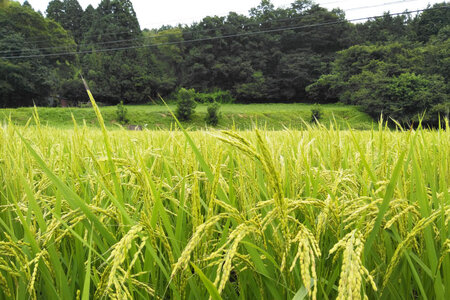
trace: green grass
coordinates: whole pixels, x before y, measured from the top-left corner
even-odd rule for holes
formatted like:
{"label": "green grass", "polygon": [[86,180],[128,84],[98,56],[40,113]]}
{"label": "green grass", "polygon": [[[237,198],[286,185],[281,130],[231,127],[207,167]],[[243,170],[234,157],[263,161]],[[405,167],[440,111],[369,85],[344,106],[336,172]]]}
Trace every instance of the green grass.
{"label": "green grass", "polygon": [[[221,129],[234,127],[238,129],[251,129],[256,124],[264,126],[268,129],[280,130],[285,128],[300,129],[305,128],[304,121],[309,122],[311,117],[311,109],[314,105],[304,104],[223,104],[220,109],[221,115],[217,128]],[[88,127],[97,127],[98,123],[95,114],[91,108],[47,108],[39,107],[38,111],[42,124],[56,127],[69,128],[73,127],[72,114],[78,123],[82,124],[85,119]],[[137,106],[127,105],[129,124],[140,125],[144,126],[146,123],[148,129],[171,129],[175,123],[167,108],[159,105],[141,105]],[[353,106],[337,105],[322,105],[323,113],[322,123],[327,126],[331,121],[336,122],[342,128],[346,128],[348,123],[353,129],[371,129],[373,120]],[[33,108],[20,108],[16,109],[0,109],[0,121],[10,118],[16,125],[24,125],[32,115]],[[192,120],[182,124],[191,129],[198,129],[205,128],[206,105],[198,105]],[[100,108],[105,121],[105,125],[110,129],[117,128],[116,115],[116,106]],[[175,105],[169,105],[170,109],[175,110]]]}

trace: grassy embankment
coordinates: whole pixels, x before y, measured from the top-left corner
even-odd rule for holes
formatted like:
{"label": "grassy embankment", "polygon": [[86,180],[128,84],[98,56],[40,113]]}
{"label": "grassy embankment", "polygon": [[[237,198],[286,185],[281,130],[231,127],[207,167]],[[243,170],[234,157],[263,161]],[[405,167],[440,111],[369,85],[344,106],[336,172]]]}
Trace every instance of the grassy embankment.
{"label": "grassy embankment", "polygon": [[[234,124],[237,129],[251,129],[256,123],[260,126],[264,126],[268,129],[280,130],[286,128],[298,129],[305,128],[304,121],[309,122],[311,118],[311,110],[314,105],[304,104],[224,104],[221,108],[221,116],[218,128],[231,128]],[[98,125],[95,114],[91,108],[41,108],[37,109],[42,123],[53,127],[68,128],[74,127],[71,115],[72,113],[76,121],[81,125],[84,119],[89,127],[97,127]],[[147,129],[169,129],[174,124],[174,120],[165,106],[157,105],[144,105],[140,106],[127,106],[128,112],[129,124],[143,125],[147,124]],[[354,106],[336,105],[322,105],[323,111],[322,123],[326,125],[334,118],[341,128],[347,128],[347,123],[354,129],[371,129],[373,120],[366,114],[361,112]],[[24,125],[32,115],[33,108],[19,108],[17,109],[0,109],[0,120],[6,120],[10,115],[14,124]],[[196,112],[191,121],[184,123],[186,127],[193,129],[205,128],[206,105],[198,105]],[[108,128],[118,128],[116,120],[116,106],[100,108]],[[175,111],[175,105],[169,105],[170,109]]]}

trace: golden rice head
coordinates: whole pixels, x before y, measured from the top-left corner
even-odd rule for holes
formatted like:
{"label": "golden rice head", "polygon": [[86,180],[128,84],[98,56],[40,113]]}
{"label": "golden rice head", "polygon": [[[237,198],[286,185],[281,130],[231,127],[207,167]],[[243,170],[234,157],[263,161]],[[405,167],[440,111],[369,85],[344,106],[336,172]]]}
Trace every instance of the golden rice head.
{"label": "golden rice head", "polygon": [[342,239],[335,244],[329,253],[332,254],[339,251],[339,250],[343,252],[343,258],[338,290],[338,300],[351,299],[361,299],[361,289],[363,276],[365,276],[367,281],[370,283],[375,292],[377,289],[376,284],[366,268],[362,265],[361,258],[364,245],[363,244],[362,235],[355,229],[349,233]]}
{"label": "golden rice head", "polygon": [[[302,280],[304,285],[308,291],[310,297],[315,300],[317,293],[317,286],[316,263],[315,265],[316,258],[321,256],[321,254],[318,243],[310,230],[300,223],[298,232],[294,239],[290,242],[298,244],[298,248],[296,256],[295,256],[289,271],[292,272],[296,265],[297,261],[301,262],[300,263],[300,268]],[[314,283],[314,287],[312,290],[310,286],[312,280]]]}
{"label": "golden rice head", "polygon": [[[100,298],[107,294],[111,297],[114,295],[118,295],[120,297],[126,297],[128,292],[120,282],[119,277],[117,270],[121,269],[121,265],[127,257],[127,253],[133,244],[134,239],[136,239],[139,235],[139,234],[143,229],[142,225],[139,224],[134,226],[123,236],[121,240],[116,243],[112,248],[111,254],[107,260],[108,264],[103,273],[100,280],[100,283],[95,294],[96,298]],[[115,289],[115,293],[110,289],[113,285]]]}
{"label": "golden rice head", "polygon": [[405,249],[409,247],[409,245],[413,242],[416,237],[422,233],[424,229],[433,223],[442,213],[443,210],[447,218],[450,214],[450,206],[447,206],[433,212],[430,216],[426,218],[422,218],[414,227],[406,237],[402,241],[397,247],[395,251],[387,268],[383,283],[385,287],[394,269],[398,263]]}
{"label": "golden rice head", "polygon": [[196,230],[188,243],[175,264],[172,269],[171,278],[172,278],[177,274],[179,270],[185,270],[190,262],[190,258],[192,253],[201,241],[204,236],[206,231],[209,231],[210,228],[214,226],[217,222],[223,218],[228,216],[228,214],[220,214],[212,217],[204,223],[198,226]]}

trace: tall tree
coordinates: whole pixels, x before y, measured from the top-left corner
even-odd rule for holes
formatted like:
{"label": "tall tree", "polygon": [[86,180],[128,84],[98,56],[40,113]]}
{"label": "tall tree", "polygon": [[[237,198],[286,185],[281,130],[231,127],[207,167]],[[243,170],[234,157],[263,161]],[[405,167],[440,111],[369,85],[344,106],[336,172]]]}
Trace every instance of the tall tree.
{"label": "tall tree", "polygon": [[431,36],[438,34],[441,29],[445,27],[450,25],[450,10],[448,7],[448,3],[443,2],[435,4],[427,10],[417,16],[414,20],[412,26],[416,34],[416,38],[418,41],[427,42]]}
{"label": "tall tree", "polygon": [[73,56],[62,57],[45,55],[57,53],[59,51],[51,46],[65,47],[70,51],[74,49],[75,43],[61,26],[53,21],[44,18],[28,6],[22,6],[16,2],[12,2],[5,8],[0,10],[0,50],[4,58],[0,58],[0,106],[7,107],[27,106],[32,104],[47,105],[47,96],[57,93],[64,78],[72,76],[70,69],[71,63],[75,60]]}
{"label": "tall tree", "polygon": [[76,42],[79,43],[81,42],[82,36],[81,20],[83,16],[83,10],[78,1],[76,0],[63,0],[62,2],[59,0],[52,0],[49,4],[47,8],[47,17],[61,24],[63,28],[71,32]]}
{"label": "tall tree", "polygon": [[404,15],[393,16],[386,12],[381,18],[370,19],[366,22],[356,26],[357,30],[357,38],[359,43],[370,42],[392,42],[401,40],[406,41],[410,39],[411,29],[409,25],[412,19],[408,16]]}
{"label": "tall tree", "polygon": [[[103,51],[108,48],[117,48],[134,46],[137,47],[142,45],[142,35],[138,21],[134,10],[131,1],[127,0],[102,0],[96,10],[96,17],[91,28],[84,38],[85,50],[90,50],[94,53],[85,55],[82,59],[82,67],[85,74],[93,83],[93,90],[102,101],[116,103],[122,100],[125,103],[146,101],[149,95],[148,84],[148,79],[145,75],[146,71],[143,62],[141,52],[136,49],[130,49],[115,51]],[[102,49],[102,52],[96,52],[96,49]]]}
{"label": "tall tree", "polygon": [[63,2],[59,0],[53,0],[51,1],[50,1],[47,7],[46,13],[47,17],[61,24],[62,20],[63,20],[65,15]]}
{"label": "tall tree", "polygon": [[31,4],[26,0],[25,0],[22,5],[22,6],[26,6],[30,8],[32,8]]}
{"label": "tall tree", "polygon": [[92,5],[88,5],[84,12],[82,17],[81,20],[81,31],[83,35],[82,39],[85,40],[87,39],[87,33],[89,32],[92,27],[97,16],[97,13],[95,9]]}

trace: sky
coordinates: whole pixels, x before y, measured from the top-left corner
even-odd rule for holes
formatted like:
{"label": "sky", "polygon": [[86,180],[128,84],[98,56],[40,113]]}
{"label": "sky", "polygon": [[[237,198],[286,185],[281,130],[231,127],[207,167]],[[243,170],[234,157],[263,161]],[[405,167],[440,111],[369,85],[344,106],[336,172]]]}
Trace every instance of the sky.
{"label": "sky", "polygon": [[[164,25],[190,24],[197,21],[201,21],[202,18],[208,16],[226,16],[230,10],[237,13],[248,14],[249,9],[258,5],[261,0],[187,0],[132,0],[133,5],[142,29],[147,28],[158,28]],[[428,4],[440,3],[444,1],[422,0],[343,0],[339,1],[333,0],[316,0],[315,2],[326,8],[330,9],[338,7],[344,10],[348,20],[381,15],[388,10],[392,13],[402,12],[406,10],[411,11],[426,8]],[[34,9],[45,13],[49,0],[28,0]],[[84,10],[90,3],[95,9],[101,0],[78,0]],[[295,0],[272,0],[271,2],[277,7],[286,7]]]}

